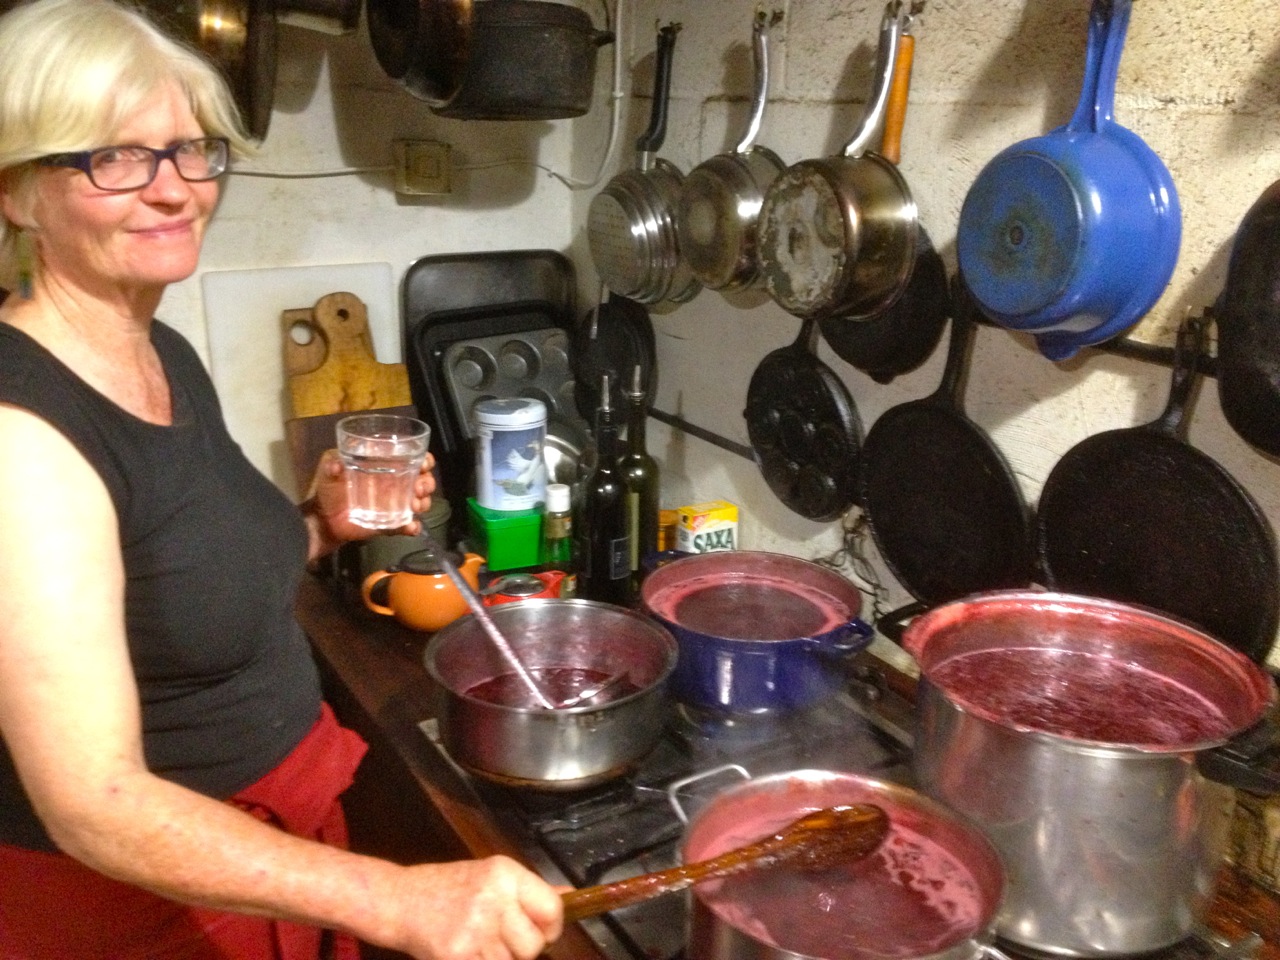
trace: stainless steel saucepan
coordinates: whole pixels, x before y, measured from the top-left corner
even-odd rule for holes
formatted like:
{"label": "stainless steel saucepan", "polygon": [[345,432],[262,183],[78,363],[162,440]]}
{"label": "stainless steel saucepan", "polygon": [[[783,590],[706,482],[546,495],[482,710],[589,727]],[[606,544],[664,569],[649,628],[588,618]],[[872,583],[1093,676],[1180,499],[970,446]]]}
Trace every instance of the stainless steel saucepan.
{"label": "stainless steel saucepan", "polygon": [[904,290],[912,271],[919,241],[918,212],[911,191],[895,165],[867,148],[884,114],[905,16],[901,3],[894,1],[886,7],[880,31],[875,87],[859,127],[840,155],[797,162],[781,174],[768,189],[759,215],[759,263],[769,295],[783,308],[800,317],[819,317],[837,313],[850,320],[866,319],[891,306]]}
{"label": "stainless steel saucepan", "polygon": [[766,103],[769,80],[767,43],[768,29],[777,18],[757,10],[753,30],[753,48],[755,68],[755,85],[749,121],[744,135],[731,152],[712,157],[694,168],[686,177],[681,190],[676,221],[680,250],[694,276],[705,286],[712,289],[734,289],[758,286],[762,282],[756,259],[756,238],[759,213],[766,190],[787,166],[776,153],[764,147],[755,146]]}
{"label": "stainless steel saucepan", "polygon": [[601,279],[611,291],[642,303],[686,302],[702,288],[680,255],[675,224],[675,210],[684,177],[673,163],[656,156],[665,138],[668,102],[674,49],[679,24],[669,24],[658,30],[653,105],[649,127],[636,142],[637,159],[635,168],[618,173],[591,201],[588,213],[588,239],[591,256]]}

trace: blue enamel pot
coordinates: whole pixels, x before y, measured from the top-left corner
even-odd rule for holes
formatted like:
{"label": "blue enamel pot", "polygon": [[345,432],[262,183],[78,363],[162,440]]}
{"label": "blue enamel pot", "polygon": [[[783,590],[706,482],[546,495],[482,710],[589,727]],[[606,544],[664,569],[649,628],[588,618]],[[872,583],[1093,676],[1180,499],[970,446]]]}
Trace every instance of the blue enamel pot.
{"label": "blue enamel pot", "polygon": [[763,714],[810,707],[837,693],[845,682],[845,661],[870,643],[874,630],[859,617],[863,596],[847,578],[818,564],[781,554],[751,551],[726,551],[688,556],[655,569],[645,580],[640,595],[645,612],[669,630],[677,642],[679,655],[670,683],[675,700],[689,707],[724,714]]}
{"label": "blue enamel pot", "polygon": [[960,273],[975,302],[988,318],[1007,329],[1032,333],[1042,354],[1054,361],[1070,358],[1081,348],[1113,338],[1136,324],[1157,301],[1172,276],[1181,241],[1181,210],[1175,186],[1167,167],[1143,140],[1113,119],[1116,77],[1133,0],[1094,0],[1090,15],[1084,81],[1075,112],[1067,125],[1002,150],[979,174],[964,200],[958,225],[957,248]]}

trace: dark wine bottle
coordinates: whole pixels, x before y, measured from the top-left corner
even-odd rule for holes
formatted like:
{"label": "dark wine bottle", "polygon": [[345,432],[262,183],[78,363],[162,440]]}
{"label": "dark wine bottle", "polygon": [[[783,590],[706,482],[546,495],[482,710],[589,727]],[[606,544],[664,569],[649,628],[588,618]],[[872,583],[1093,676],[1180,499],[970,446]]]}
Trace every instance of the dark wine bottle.
{"label": "dark wine bottle", "polygon": [[624,391],[627,407],[626,453],[619,459],[618,469],[626,489],[630,545],[630,572],[633,594],[637,596],[643,574],[642,563],[644,558],[658,549],[660,469],[655,459],[648,453],[646,444],[647,398],[643,384],[641,367],[637,364],[634,368],[630,389]]}
{"label": "dark wine bottle", "polygon": [[630,560],[631,554],[626,489],[617,468],[618,425],[612,407],[609,376],[605,373],[595,427],[597,453],[595,467],[584,485],[574,526],[578,549],[577,597],[626,606],[632,601]]}

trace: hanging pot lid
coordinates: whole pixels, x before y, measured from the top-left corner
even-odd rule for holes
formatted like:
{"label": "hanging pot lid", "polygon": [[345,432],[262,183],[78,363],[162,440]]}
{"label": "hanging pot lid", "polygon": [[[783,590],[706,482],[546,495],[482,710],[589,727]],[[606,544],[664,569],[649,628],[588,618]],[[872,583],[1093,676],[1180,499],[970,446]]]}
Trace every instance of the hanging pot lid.
{"label": "hanging pot lid", "polygon": [[434,107],[446,106],[460,89],[470,53],[472,33],[473,8],[471,0],[368,0],[366,7],[367,28],[375,56],[386,74],[401,83],[410,93]]}

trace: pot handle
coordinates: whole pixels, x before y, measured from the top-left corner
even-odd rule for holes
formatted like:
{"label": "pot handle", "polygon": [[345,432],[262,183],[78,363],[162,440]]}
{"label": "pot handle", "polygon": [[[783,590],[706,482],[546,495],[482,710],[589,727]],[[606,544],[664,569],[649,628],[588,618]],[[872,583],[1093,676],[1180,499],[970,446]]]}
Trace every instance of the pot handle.
{"label": "pot handle", "polygon": [[893,0],[887,5],[881,23],[873,94],[868,100],[866,110],[854,135],[842,150],[843,156],[853,159],[861,157],[867,150],[884,116],[892,81],[902,29],[902,5],[900,0]]}
{"label": "pot handle", "polygon": [[753,24],[753,57],[755,70],[753,96],[747,129],[739,142],[734,148],[734,154],[746,154],[751,150],[758,135],[766,105],[769,83],[768,30],[770,24],[769,15],[762,10],[757,10]]}
{"label": "pot handle", "polygon": [[637,140],[635,145],[639,160],[638,168],[644,172],[652,166],[654,156],[661,147],[665,139],[667,124],[668,104],[676,39],[683,25],[672,22],[660,28],[657,38],[652,110],[648,127]]}
{"label": "pot handle", "polygon": [[686,825],[690,818],[679,799],[679,791],[685,787],[701,780],[710,779],[724,773],[733,773],[745,780],[751,780],[751,775],[745,768],[738,764],[726,764],[680,778],[669,784],[666,791],[669,802],[678,819]]}
{"label": "pot handle", "polygon": [[1258,723],[1221,746],[1196,753],[1196,764],[1199,771],[1206,778],[1233,788],[1267,796],[1280,795],[1280,707],[1273,707]]}
{"label": "pot handle", "polygon": [[371,573],[363,582],[361,586],[361,591],[365,604],[371,611],[388,616],[394,616],[394,610],[388,606],[378,603],[373,599],[372,592],[376,585],[385,579],[393,575],[394,571],[382,570]]}
{"label": "pot handle", "polygon": [[818,638],[810,638],[811,647],[815,653],[841,657],[862,651],[876,632],[873,626],[856,616]]}
{"label": "pot handle", "polygon": [[1120,59],[1130,17],[1132,0],[1094,0],[1090,13],[1083,84],[1078,102],[1066,129],[1075,132],[1100,132],[1113,121],[1115,90]]}

